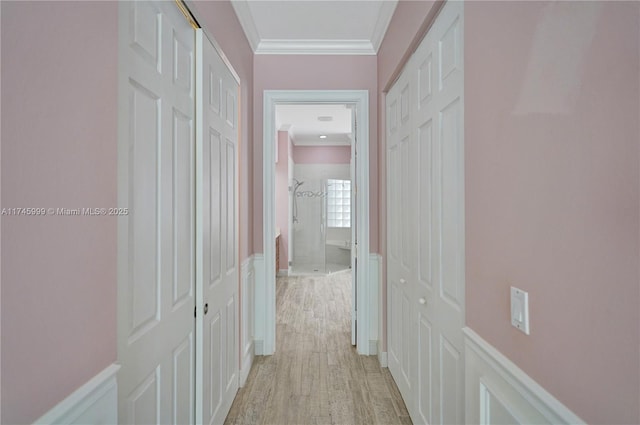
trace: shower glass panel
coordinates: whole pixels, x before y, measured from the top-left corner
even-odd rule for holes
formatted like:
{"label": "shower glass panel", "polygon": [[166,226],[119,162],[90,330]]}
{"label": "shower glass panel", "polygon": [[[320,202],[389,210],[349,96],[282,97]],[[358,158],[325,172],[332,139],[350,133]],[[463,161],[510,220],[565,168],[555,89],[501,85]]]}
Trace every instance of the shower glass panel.
{"label": "shower glass panel", "polygon": [[317,165],[296,165],[294,176],[290,183],[291,193],[291,219],[289,235],[292,241],[292,251],[289,256],[291,261],[290,273],[294,275],[309,274],[325,274],[349,269],[351,264],[351,181],[346,178],[349,174],[349,167],[343,164]]}
{"label": "shower glass panel", "polygon": [[293,250],[291,270],[292,274],[303,274],[326,273],[325,243],[326,217],[326,180],[312,179],[305,180],[301,179],[292,180],[292,224]]}

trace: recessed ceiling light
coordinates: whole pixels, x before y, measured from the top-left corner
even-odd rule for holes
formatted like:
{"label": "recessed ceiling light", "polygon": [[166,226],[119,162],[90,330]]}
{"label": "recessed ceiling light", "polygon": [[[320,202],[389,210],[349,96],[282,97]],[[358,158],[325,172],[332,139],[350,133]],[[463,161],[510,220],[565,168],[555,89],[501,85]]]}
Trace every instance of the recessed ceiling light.
{"label": "recessed ceiling light", "polygon": [[333,117],[331,116],[318,116],[318,121],[324,122],[328,122],[333,121]]}
{"label": "recessed ceiling light", "polygon": [[325,139],[328,137],[325,135],[320,135],[319,138],[321,139]]}

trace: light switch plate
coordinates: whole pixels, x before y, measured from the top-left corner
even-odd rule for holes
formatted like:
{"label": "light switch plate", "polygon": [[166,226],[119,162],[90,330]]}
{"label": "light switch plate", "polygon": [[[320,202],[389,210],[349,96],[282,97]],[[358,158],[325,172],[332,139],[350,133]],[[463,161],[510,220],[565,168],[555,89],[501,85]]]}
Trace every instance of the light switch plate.
{"label": "light switch plate", "polygon": [[518,329],[528,335],[530,334],[529,321],[528,293],[517,288],[511,286],[511,324]]}

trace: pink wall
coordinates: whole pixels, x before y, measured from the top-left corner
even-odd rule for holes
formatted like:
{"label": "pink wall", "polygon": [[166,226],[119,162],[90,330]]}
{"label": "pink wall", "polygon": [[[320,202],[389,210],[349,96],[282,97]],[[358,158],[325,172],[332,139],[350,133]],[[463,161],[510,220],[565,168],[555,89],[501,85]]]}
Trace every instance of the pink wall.
{"label": "pink wall", "polygon": [[[1,2],[2,82],[2,207],[13,207],[116,207],[117,128],[117,2],[45,2]],[[2,423],[31,423],[81,385],[116,360],[116,220],[112,218],[3,216],[2,221],[2,403]]]}
{"label": "pink wall", "polygon": [[[465,7],[466,282],[467,324],[588,423],[640,423],[639,314],[639,161],[639,3],[600,3],[470,2]],[[531,335],[526,336],[509,325],[509,285],[530,291]]]}
{"label": "pink wall", "polygon": [[[2,30],[2,108],[4,112],[2,132],[2,207],[107,207],[116,205],[117,135],[117,2],[66,3],[1,2]],[[1,392],[1,423],[27,423],[32,422],[116,359],[116,221],[111,219],[68,217],[6,217],[2,218]],[[241,164],[241,255],[243,259],[252,253],[251,183],[253,178],[251,162],[253,55],[229,2],[196,2],[195,6],[201,19],[222,47],[242,80]]]}
{"label": "pink wall", "polygon": [[[640,423],[640,320],[639,316],[640,196],[639,152],[640,148],[640,51],[639,40],[640,6],[636,3],[559,3],[559,7],[537,2],[468,2],[465,7],[465,123],[467,324],[589,423]],[[400,1],[378,54],[380,101],[380,243],[383,253],[386,245],[384,120],[383,89],[390,84],[410,44],[419,39],[439,4]],[[532,334],[527,337],[509,325],[509,285],[529,290]],[[383,307],[383,322],[386,328],[386,312]]]}
{"label": "pink wall", "polygon": [[293,146],[293,159],[296,164],[350,164],[351,156],[351,146]]}
{"label": "pink wall", "polygon": [[280,245],[280,260],[279,269],[288,269],[289,214],[289,194],[288,190],[289,182],[288,174],[289,168],[290,147],[291,143],[288,131],[278,131],[278,160],[276,164],[275,171],[276,225],[281,230]]}
{"label": "pink wall", "polygon": [[253,152],[254,170],[253,182],[255,190],[253,194],[253,208],[254,252],[263,252],[263,195],[262,191],[263,155],[262,125],[263,113],[263,90],[369,90],[370,174],[370,234],[371,252],[379,252],[378,189],[378,167],[377,148],[378,144],[377,121],[377,89],[376,56],[271,55],[255,55],[254,60],[254,116],[254,148]]}
{"label": "pink wall", "polygon": [[231,4],[228,0],[220,1],[188,1],[189,6],[194,9],[201,20],[200,24],[209,31],[219,45],[241,79],[240,150],[240,224],[240,251],[241,261],[254,254],[253,227],[253,185],[254,173],[252,165],[253,149],[253,107],[253,53]]}

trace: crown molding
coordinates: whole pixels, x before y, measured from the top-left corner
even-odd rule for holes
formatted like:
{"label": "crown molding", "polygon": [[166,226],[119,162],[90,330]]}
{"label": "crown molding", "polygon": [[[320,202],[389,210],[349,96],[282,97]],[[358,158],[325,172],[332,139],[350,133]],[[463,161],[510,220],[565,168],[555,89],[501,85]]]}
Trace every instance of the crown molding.
{"label": "crown molding", "polygon": [[259,42],[255,54],[304,55],[377,55],[372,43],[368,40],[297,40],[275,39],[264,39]]}
{"label": "crown molding", "polygon": [[383,40],[391,20],[395,11],[397,4],[397,0],[390,0],[388,1],[383,1],[380,8],[377,21],[372,34],[371,38],[371,42],[376,54],[379,49]]}
{"label": "crown molding", "polygon": [[377,20],[370,40],[356,40],[282,39],[261,39],[251,9],[247,0],[231,0],[232,5],[241,26],[254,53],[258,54],[289,55],[376,55],[389,25],[397,4],[397,0],[388,0],[382,1]]}
{"label": "crown molding", "polygon": [[248,40],[251,47],[255,53],[260,42],[260,38],[258,32],[254,19],[247,1],[245,0],[231,0],[232,6]]}

